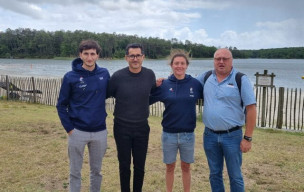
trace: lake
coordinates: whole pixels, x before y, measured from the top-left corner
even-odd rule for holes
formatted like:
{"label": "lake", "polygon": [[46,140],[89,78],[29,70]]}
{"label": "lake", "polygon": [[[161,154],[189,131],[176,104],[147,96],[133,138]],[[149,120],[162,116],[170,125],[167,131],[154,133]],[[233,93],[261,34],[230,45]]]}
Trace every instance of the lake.
{"label": "lake", "polygon": [[[255,73],[257,72],[261,74],[264,73],[264,70],[268,70],[268,74],[274,73],[276,75],[274,79],[274,85],[278,87],[299,88],[304,89],[304,79],[300,79],[304,74],[304,59],[234,59],[233,65],[237,70],[246,74],[254,85],[256,81]],[[56,77],[62,77],[67,71],[71,70],[71,60],[36,59],[0,59],[0,75],[20,76],[39,77],[49,77],[47,78]],[[169,77],[171,70],[167,60],[145,60],[142,66],[152,69],[155,73],[157,77]],[[213,59],[205,59],[203,60],[191,60],[188,68],[187,73],[193,76],[196,76],[201,73],[213,68]],[[111,74],[123,67],[127,66],[126,60],[104,60],[100,59],[97,65],[107,68]]]}

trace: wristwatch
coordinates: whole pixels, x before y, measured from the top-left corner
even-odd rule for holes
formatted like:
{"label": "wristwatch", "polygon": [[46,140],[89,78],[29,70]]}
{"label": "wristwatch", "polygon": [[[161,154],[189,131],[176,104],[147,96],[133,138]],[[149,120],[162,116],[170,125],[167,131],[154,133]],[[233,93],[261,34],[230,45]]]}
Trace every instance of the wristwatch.
{"label": "wristwatch", "polygon": [[245,135],[244,136],[243,138],[249,142],[253,141],[252,140],[252,137],[249,137]]}

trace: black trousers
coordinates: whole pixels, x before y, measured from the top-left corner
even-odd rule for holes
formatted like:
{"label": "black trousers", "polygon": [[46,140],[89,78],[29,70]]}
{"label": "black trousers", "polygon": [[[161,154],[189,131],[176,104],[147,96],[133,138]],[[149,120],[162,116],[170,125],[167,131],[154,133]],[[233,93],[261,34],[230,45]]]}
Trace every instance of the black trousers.
{"label": "black trousers", "polygon": [[144,179],[145,169],[145,164],[147,152],[150,129],[148,123],[144,124],[145,125],[139,127],[127,125],[123,125],[114,121],[114,136],[117,148],[118,158],[119,162],[120,180],[121,192],[130,192],[130,175],[131,155],[133,158],[133,165],[134,169],[133,182],[133,192],[142,192],[142,188]]}

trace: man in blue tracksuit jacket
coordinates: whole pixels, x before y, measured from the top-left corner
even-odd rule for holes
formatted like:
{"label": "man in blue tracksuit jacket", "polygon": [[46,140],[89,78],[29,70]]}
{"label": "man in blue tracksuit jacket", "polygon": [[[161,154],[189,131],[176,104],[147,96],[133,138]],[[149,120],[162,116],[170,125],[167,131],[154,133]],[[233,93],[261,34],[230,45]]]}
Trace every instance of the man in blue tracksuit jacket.
{"label": "man in blue tracksuit jacket", "polygon": [[185,73],[189,63],[188,58],[185,52],[181,50],[173,50],[172,53],[170,65],[172,69],[173,73],[168,79],[163,81],[162,85],[154,90],[150,97],[150,102],[151,104],[157,101],[163,102],[165,106],[162,123],[163,129],[162,137],[163,161],[166,165],[166,191],[170,192],[173,191],[174,172],[177,153],[179,150],[181,162],[182,176],[184,191],[186,192],[190,191],[191,176],[190,169],[190,164],[194,162],[194,149],[195,139],[194,130],[196,126],[196,103],[198,99],[202,98],[203,88],[198,80]]}
{"label": "man in blue tracksuit jacket", "polygon": [[57,105],[56,105],[59,117],[64,128],[68,134],[68,152],[70,163],[70,191],[75,192],[80,192],[81,188],[81,171],[83,160],[84,149],[87,144],[88,145],[90,166],[90,192],[100,192],[102,176],[100,172],[101,170],[102,160],[107,148],[107,141],[106,118],[107,114],[105,108],[106,91],[110,76],[107,69],[99,67],[95,62],[98,60],[101,49],[97,42],[92,40],[85,40],[80,43],[79,48],[79,54],[80,58],[75,59],[72,63],[72,71],[66,73],[64,76],[60,91]]}

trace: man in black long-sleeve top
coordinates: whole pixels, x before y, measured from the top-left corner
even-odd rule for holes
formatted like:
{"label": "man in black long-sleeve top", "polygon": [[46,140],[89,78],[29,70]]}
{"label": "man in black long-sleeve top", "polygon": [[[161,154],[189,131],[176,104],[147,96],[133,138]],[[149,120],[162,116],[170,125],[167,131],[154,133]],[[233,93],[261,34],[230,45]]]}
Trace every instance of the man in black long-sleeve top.
{"label": "man in black long-sleeve top", "polygon": [[125,58],[129,65],[128,67],[116,71],[110,78],[108,89],[108,95],[114,97],[116,101],[114,112],[114,136],[117,148],[119,164],[121,192],[130,192],[130,174],[131,154],[133,157],[134,172],[133,183],[133,192],[141,192],[143,184],[145,169],[145,163],[148,145],[150,128],[148,124],[149,108],[149,96],[151,91],[155,86],[155,75],[153,71],[141,66],[144,59],[144,52],[142,46],[139,44],[129,44],[126,49],[126,53]]}

